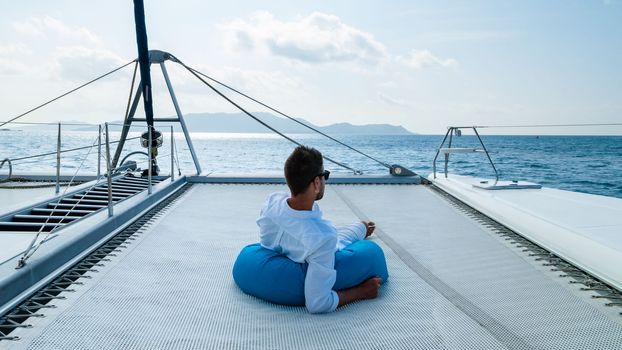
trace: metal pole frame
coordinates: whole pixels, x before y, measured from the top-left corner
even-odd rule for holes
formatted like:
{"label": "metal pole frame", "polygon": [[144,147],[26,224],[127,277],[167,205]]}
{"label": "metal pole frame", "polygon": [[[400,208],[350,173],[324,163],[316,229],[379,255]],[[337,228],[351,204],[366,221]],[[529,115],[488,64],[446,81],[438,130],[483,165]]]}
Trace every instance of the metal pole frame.
{"label": "metal pole frame", "polygon": [[113,168],[117,168],[120,157],[122,151],[133,120],[136,111],[141,97],[141,86],[139,82],[130,110],[126,118],[125,118],[119,142],[117,146],[113,160],[111,164]]}
{"label": "metal pole frame", "polygon": [[[445,154],[444,175],[446,179],[448,176],[448,167],[449,157],[449,153],[445,153]],[[448,144],[448,148],[452,149],[451,148],[452,146],[453,136],[455,132],[456,128],[452,127],[450,130]]]}
{"label": "metal pole frame", "polygon": [[438,149],[433,160],[433,178],[436,179],[436,162],[441,149],[445,143],[446,140],[451,130],[451,128],[449,128],[442,141]]}
{"label": "metal pole frame", "polygon": [[176,97],[174,90],[170,81],[164,61],[161,61],[160,66],[170,95],[178,118],[185,136],[187,143],[197,171],[197,175],[200,175],[202,171],[201,167],[190,137],[189,133]]}
{"label": "metal pole frame", "polygon": [[171,173],[170,178],[171,176],[171,182],[173,182],[175,178],[174,171],[174,136],[173,127],[171,124],[170,128],[171,134],[170,132],[171,142],[171,151],[170,149],[171,155]]}
{"label": "metal pole frame", "polygon": [[[197,171],[197,175],[201,174],[202,170],[186,124],[169,77],[164,61],[172,58],[170,54],[156,50],[149,50],[150,64],[159,63],[172,101],[178,118],[174,120],[159,120],[169,118],[154,118],[154,123],[160,121],[166,121],[179,122],[183,132]],[[142,93],[141,84],[139,84],[132,102],[130,110],[124,122],[120,139],[116,149],[114,157],[111,164],[113,169],[117,167],[124,145],[132,123],[135,121],[143,121],[139,118],[134,119]]]}
{"label": "metal pole frame", "polygon": [[57,152],[56,173],[56,178],[55,193],[57,196],[60,192],[60,173],[61,151],[61,123],[58,123],[57,147]]}
{"label": "metal pole frame", "polygon": [[[469,128],[473,130],[478,140],[492,167],[495,174],[495,185],[499,180],[499,174],[493,161],[477,130],[475,126],[472,127],[449,127],[447,132],[444,137],[434,157],[432,166],[433,168],[433,178],[436,179],[436,164],[437,158],[440,152],[448,137],[449,137],[448,147],[451,148],[452,140],[454,133],[458,136],[462,134],[456,131],[460,132],[460,129],[465,129]],[[447,169],[449,158],[448,153],[445,153],[445,176],[447,179]]]}
{"label": "metal pole frame", "polygon": [[97,172],[97,179],[98,181],[101,175],[101,157],[102,133],[102,128],[100,123],[98,126],[98,153]]}
{"label": "metal pole frame", "polygon": [[108,217],[112,217],[114,213],[113,213],[112,190],[112,181],[111,162],[110,155],[109,136],[109,132],[108,123],[105,123],[106,147],[106,158],[107,174],[108,196]]}
{"label": "metal pole frame", "polygon": [[480,143],[492,167],[494,171],[495,175],[495,184],[499,181],[499,177],[498,172],[490,156],[488,151],[483,142],[477,130],[476,131],[476,127],[474,127],[472,128]]}
{"label": "metal pole frame", "polygon": [[147,128],[148,132],[148,159],[149,157],[148,166],[148,194],[151,195],[152,193],[152,173],[153,163],[152,154],[153,156],[152,147],[152,134],[153,126],[150,125],[149,124]]}

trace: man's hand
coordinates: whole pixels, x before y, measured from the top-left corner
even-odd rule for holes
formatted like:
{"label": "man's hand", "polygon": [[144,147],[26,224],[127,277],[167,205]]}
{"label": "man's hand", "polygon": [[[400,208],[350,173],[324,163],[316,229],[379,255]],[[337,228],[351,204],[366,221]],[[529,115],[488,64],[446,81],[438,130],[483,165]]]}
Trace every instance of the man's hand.
{"label": "man's hand", "polygon": [[367,222],[363,221],[362,222],[366,227],[366,234],[365,238],[366,238],[372,235],[375,229],[375,223],[371,221]]}

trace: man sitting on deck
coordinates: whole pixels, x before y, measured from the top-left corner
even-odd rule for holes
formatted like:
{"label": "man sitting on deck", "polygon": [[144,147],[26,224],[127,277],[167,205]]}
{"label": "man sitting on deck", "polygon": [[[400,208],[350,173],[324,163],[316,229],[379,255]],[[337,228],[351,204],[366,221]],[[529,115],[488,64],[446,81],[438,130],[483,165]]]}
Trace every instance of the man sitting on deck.
{"label": "man sitting on deck", "polygon": [[377,277],[372,277],[353,287],[337,291],[333,290],[337,274],[335,267],[335,253],[351,244],[369,237],[375,228],[374,222],[361,222],[337,228],[322,218],[322,213],[315,201],[322,199],[329,173],[323,166],[322,154],[316,149],[299,145],[285,161],[285,178],[292,195],[283,192],[271,194],[267,199],[257,222],[260,229],[260,246],[283,254],[295,262],[308,264],[304,281],[304,294],[306,308],[312,313],[321,313],[334,311],[337,307],[359,300],[376,298],[382,279]]}

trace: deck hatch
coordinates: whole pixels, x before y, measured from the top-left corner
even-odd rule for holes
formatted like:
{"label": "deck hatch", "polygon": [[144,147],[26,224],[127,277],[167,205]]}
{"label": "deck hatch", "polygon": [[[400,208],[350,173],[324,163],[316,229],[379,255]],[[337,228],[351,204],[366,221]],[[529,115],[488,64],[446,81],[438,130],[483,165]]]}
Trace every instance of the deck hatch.
{"label": "deck hatch", "polygon": [[[87,189],[77,193],[72,193],[60,198],[21,211],[12,216],[0,221],[0,233],[5,232],[48,232],[55,227],[59,227],[76,221],[107,206],[108,202],[107,184]],[[146,190],[148,186],[148,181],[140,178],[135,178],[125,175],[112,180],[112,202],[118,202]],[[151,179],[154,185],[164,180],[162,179]],[[129,187],[121,184],[132,183]],[[121,185],[123,187],[115,187]]]}

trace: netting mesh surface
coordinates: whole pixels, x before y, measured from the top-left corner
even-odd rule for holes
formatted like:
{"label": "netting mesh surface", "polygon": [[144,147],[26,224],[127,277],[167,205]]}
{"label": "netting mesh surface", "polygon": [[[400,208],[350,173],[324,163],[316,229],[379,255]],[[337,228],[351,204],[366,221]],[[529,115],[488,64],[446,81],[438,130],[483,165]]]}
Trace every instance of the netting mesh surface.
{"label": "netting mesh surface", "polygon": [[231,276],[232,263],[242,247],[257,240],[257,229],[254,223],[266,194],[285,187],[269,185],[195,185],[193,189],[113,266],[93,278],[84,292],[61,308],[51,322],[29,331],[37,334],[14,345],[30,349],[377,349],[617,349],[622,348],[622,327],[620,323],[519,256],[479,226],[449,206],[436,194],[421,186],[339,186],[337,191],[329,189],[320,204],[326,216],[337,224],[352,222],[365,216],[375,220],[386,240],[374,239],[385,250],[391,279],[382,287],[379,299],[352,304],[330,314],[312,316],[303,308],[276,306],[244,294],[235,285]]}

